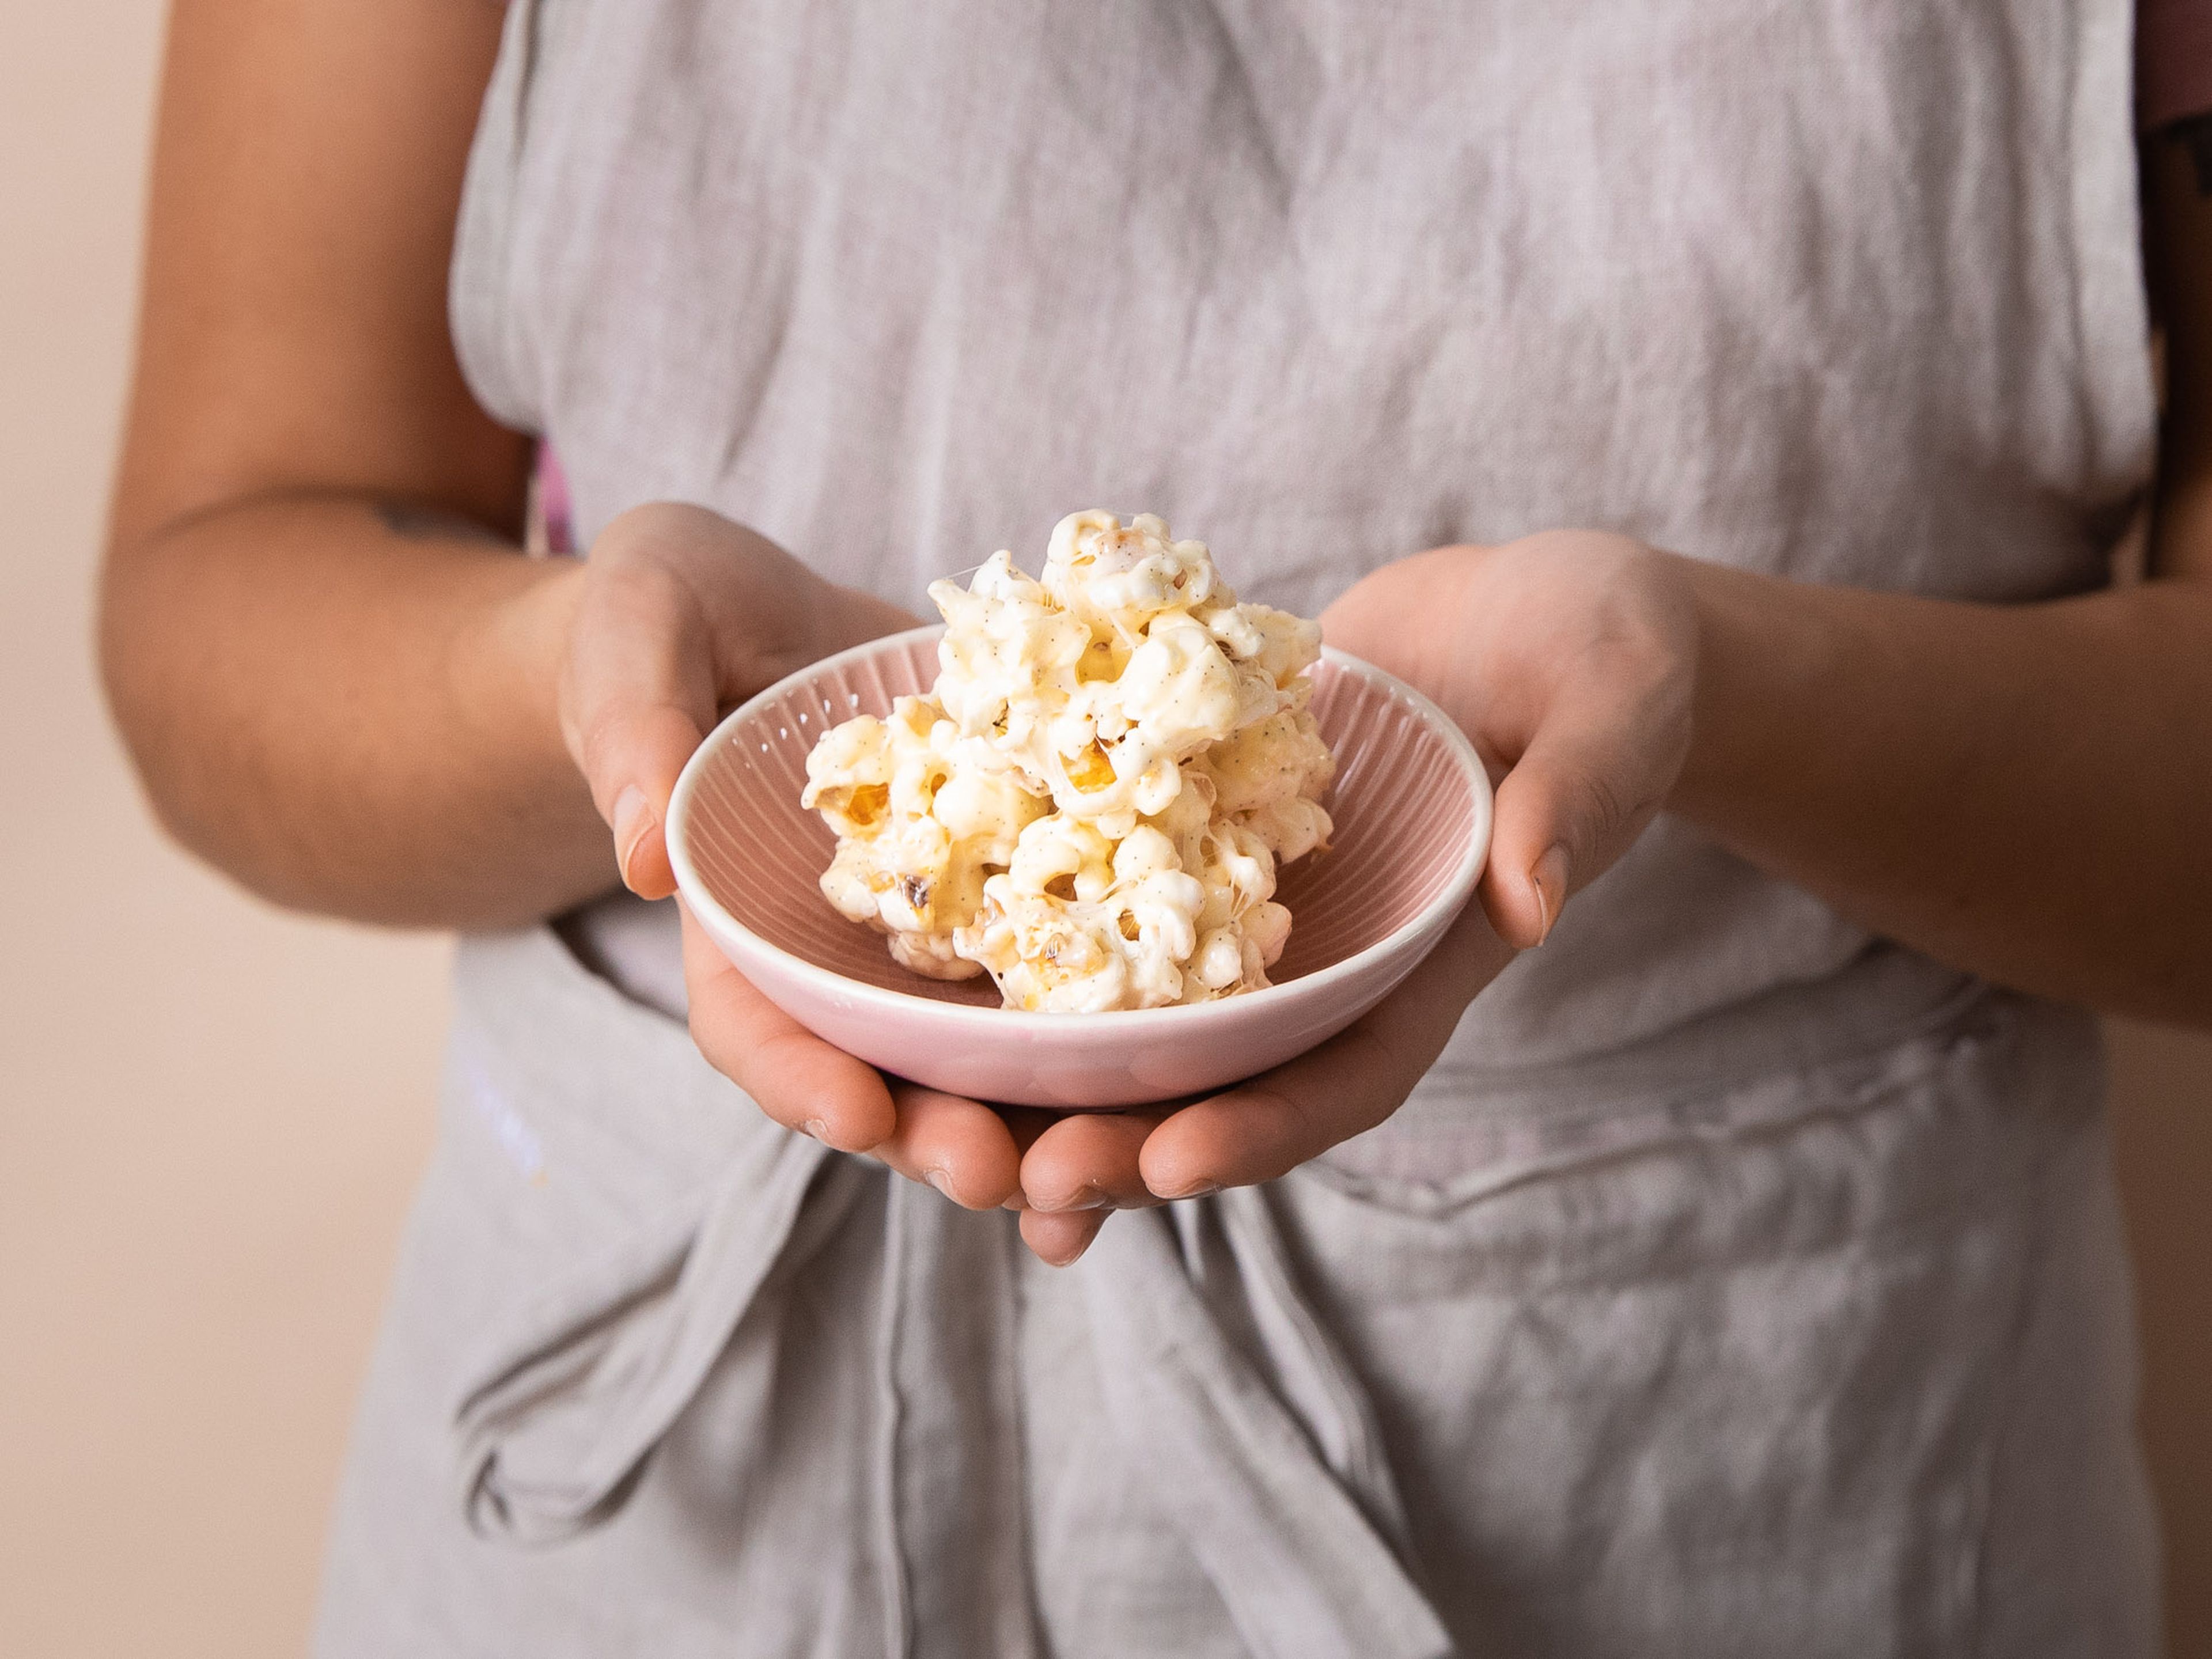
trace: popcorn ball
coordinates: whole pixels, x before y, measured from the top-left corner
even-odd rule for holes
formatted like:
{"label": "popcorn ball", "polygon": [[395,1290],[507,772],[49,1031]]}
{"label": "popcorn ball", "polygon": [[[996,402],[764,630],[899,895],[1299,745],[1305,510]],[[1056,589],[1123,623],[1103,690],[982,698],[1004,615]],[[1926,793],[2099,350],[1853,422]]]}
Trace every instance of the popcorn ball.
{"label": "popcorn ball", "polygon": [[1009,1008],[1095,1012],[1200,1001],[1263,988],[1289,934],[1291,913],[1273,898],[1279,865],[1325,847],[1332,826],[1321,801],[1334,765],[1308,706],[1319,626],[1267,605],[1238,602],[1201,542],[1174,539],[1158,517],[1072,514],[1054,528],[1042,577],[1032,580],[1000,550],[963,587],[941,580],[929,589],[947,624],[932,694],[898,698],[888,718],[859,717],[825,732],[809,756],[804,805],[820,811],[839,841],[821,888],[840,914],[886,933],[894,959],[919,974],[951,980],[990,972]]}

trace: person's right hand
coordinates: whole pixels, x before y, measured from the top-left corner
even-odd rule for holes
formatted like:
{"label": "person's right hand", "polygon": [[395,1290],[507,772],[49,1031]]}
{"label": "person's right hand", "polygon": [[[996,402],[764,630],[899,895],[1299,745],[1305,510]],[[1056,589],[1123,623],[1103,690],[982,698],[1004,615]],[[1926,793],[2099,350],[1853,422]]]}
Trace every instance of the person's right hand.
{"label": "person's right hand", "polygon": [[[720,715],[781,678],[838,651],[918,623],[898,606],[826,581],[768,539],[703,507],[653,503],[621,514],[599,534],[581,571],[559,691],[562,735],[611,834],[623,881],[642,897],[665,898],[676,890],[663,829],[679,772]],[[843,1152],[869,1155],[971,1209],[1018,1206],[1020,1153],[1042,1123],[893,1079],[821,1040],[781,1011],[732,966],[685,913],[684,958],[691,1031],[703,1054],[777,1121]]]}
{"label": "person's right hand", "polygon": [[664,898],[676,890],[663,830],[669,801],[682,768],[722,715],[777,680],[833,653],[919,624],[912,615],[869,594],[830,584],[769,539],[702,507],[656,502],[624,512],[599,532],[584,564],[559,687],[560,728],[611,835],[623,882],[643,898]]}

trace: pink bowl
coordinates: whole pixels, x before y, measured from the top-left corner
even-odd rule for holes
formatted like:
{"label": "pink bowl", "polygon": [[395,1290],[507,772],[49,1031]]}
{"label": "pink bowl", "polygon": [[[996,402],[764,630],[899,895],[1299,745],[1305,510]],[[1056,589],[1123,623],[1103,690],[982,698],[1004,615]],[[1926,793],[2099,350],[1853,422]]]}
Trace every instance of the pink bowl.
{"label": "pink bowl", "polygon": [[895,696],[926,692],[936,678],[938,627],[877,641],[816,664],[769,689],[724,720],[689,762],[674,792],[667,838],[681,892],[698,921],[732,963],[781,1008],[822,1037],[891,1073],[988,1102],[1068,1109],[1113,1109],[1215,1090],[1288,1060],[1344,1029],[1398,984],[1432,948],[1469,898],[1484,863],[1492,818],[1488,780],[1471,744],[1440,708],[1401,681],[1333,649],[1315,669],[1313,708],[1340,765],[1328,805],[1336,826],[1330,850],[1285,866],[1277,896],[1292,910],[1293,929],[1268,989],[1206,1004],[1093,1015],[1005,1011],[988,976],[947,984],[911,974],[890,960],[883,937],[837,915],[817,888],[836,841],[817,815],[799,807],[806,755],[823,729],[859,714],[887,714]]}

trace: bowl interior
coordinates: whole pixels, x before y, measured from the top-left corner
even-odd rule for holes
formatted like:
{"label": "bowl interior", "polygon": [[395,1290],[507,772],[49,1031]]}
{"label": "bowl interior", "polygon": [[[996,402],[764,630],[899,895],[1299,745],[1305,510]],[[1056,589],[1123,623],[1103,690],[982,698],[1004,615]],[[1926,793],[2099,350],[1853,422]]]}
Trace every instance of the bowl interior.
{"label": "bowl interior", "polygon": [[[799,807],[807,753],[823,730],[859,714],[887,714],[896,696],[927,692],[938,672],[935,629],[896,636],[828,660],[758,698],[710,738],[680,830],[699,880],[734,920],[769,945],[816,966],[876,988],[931,1000],[996,1008],[1000,998],[989,977],[941,982],[909,973],[890,958],[883,936],[842,917],[821,894],[817,880],[831,860],[836,837],[817,814]],[[1327,968],[1388,939],[1447,892],[1477,830],[1479,808],[1457,745],[1395,683],[1340,653],[1328,653],[1313,671],[1313,709],[1339,763],[1328,805],[1336,828],[1330,848],[1282,868],[1277,897],[1292,911],[1292,933],[1270,979],[1280,985]]]}

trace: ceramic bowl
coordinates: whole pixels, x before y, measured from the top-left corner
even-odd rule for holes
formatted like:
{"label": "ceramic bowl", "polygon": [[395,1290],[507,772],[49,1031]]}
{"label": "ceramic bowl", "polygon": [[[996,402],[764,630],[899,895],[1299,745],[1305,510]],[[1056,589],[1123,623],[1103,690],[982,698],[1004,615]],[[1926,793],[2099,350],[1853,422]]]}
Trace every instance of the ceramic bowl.
{"label": "ceramic bowl", "polygon": [[887,714],[896,696],[927,692],[935,679],[939,627],[879,639],[812,665],[763,692],[725,719],[688,763],[673,794],[667,838],[681,892],[699,922],[732,963],[784,1011],[826,1040],[891,1073],[945,1091],[1000,1103],[1094,1109],[1150,1103],[1218,1089],[1287,1061],[1344,1029],[1395,987],[1433,947],[1469,898],[1483,866],[1492,820],[1489,782],[1471,743],[1434,703],[1395,678],[1332,649],[1313,670],[1313,709],[1339,763],[1328,805],[1336,826],[1330,849],[1285,866],[1277,896],[1293,913],[1292,931],[1269,988],[1203,1004],[1106,1013],[1034,1013],[1004,1009],[989,977],[946,983],[913,975],[890,958],[883,936],[836,913],[817,887],[836,840],[819,816],[799,806],[807,753],[824,729],[859,714]]}

